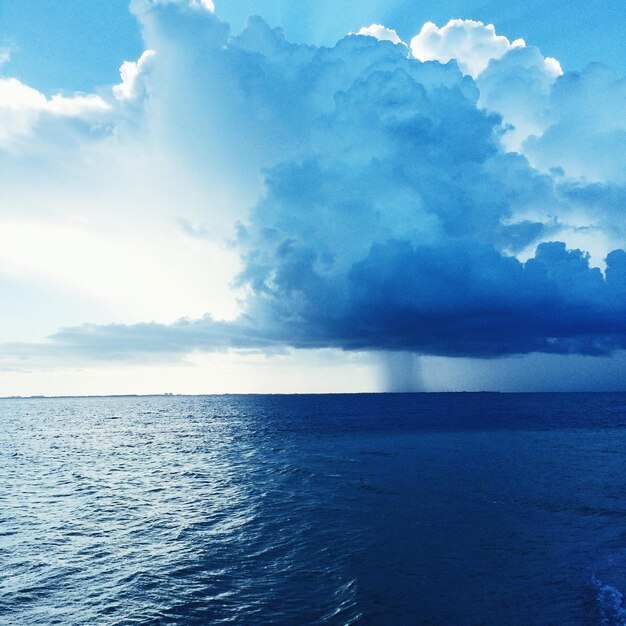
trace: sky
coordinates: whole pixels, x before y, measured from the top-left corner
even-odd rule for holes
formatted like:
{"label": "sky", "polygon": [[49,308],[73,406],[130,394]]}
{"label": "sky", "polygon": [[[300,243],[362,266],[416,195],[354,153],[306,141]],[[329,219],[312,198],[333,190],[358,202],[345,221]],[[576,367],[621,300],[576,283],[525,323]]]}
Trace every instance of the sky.
{"label": "sky", "polygon": [[498,390],[626,390],[626,251],[623,213],[626,208],[626,47],[622,32],[626,10],[622,1],[588,2],[385,1],[153,0],[94,2],[74,0],[0,0],[0,395]]}

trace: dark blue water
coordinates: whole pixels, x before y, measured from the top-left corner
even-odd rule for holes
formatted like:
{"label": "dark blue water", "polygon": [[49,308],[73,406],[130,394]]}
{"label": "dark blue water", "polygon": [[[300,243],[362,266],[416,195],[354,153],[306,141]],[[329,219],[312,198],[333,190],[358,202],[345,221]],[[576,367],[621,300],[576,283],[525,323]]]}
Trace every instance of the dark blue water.
{"label": "dark blue water", "polygon": [[26,400],[0,401],[0,624],[49,624],[332,625],[625,625],[626,616],[621,593],[626,590],[626,394],[499,395],[495,394],[211,397]]}

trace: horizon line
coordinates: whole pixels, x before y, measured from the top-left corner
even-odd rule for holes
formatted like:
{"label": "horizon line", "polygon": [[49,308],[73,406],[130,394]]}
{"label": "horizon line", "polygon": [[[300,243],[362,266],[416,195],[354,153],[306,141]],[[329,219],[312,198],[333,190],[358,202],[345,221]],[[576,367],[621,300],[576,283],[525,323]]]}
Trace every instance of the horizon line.
{"label": "horizon line", "polygon": [[141,394],[137,393],[121,394],[97,394],[25,395],[0,396],[0,401],[15,400],[39,400],[72,399],[143,398],[191,398],[237,396],[243,397],[256,396],[317,396],[380,395],[439,395],[462,394],[499,394],[503,395],[524,394],[626,394],[626,390],[530,390],[520,391],[481,390],[473,391],[462,390],[434,391],[379,391],[347,392],[234,392],[212,393],[151,393]]}

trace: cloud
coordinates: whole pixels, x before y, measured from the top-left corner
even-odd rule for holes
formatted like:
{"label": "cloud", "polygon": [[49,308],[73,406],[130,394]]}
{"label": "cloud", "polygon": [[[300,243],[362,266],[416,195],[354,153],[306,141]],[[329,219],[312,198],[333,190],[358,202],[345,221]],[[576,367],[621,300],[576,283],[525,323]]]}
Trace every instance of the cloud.
{"label": "cloud", "polygon": [[498,59],[492,59],[489,64],[475,80],[480,92],[479,105],[502,115],[506,130],[502,140],[508,150],[523,151],[523,143],[531,136],[540,136],[554,121],[550,109],[550,101],[553,87],[557,78],[563,72],[556,72],[554,68],[535,46],[520,46],[510,50]]}
{"label": "cloud", "polygon": [[480,94],[478,105],[503,117],[503,144],[506,149],[523,153],[534,167],[546,172],[556,168],[569,177],[594,182],[625,184],[626,180],[626,108],[623,104],[626,99],[626,79],[610,68],[594,62],[581,71],[564,73],[558,61],[542,55],[541,51],[520,39],[510,42],[506,37],[497,35],[493,26],[470,20],[453,20],[441,28],[429,22],[411,42],[413,56],[423,61],[435,60],[445,63],[454,59],[463,72],[474,77]]}
{"label": "cloud", "polygon": [[626,79],[613,70],[601,64],[591,64],[579,72],[570,72],[556,76],[546,69],[545,60],[536,48],[526,47],[509,51],[501,59],[492,61],[476,80],[480,93],[479,105],[503,116],[505,132],[503,142],[507,149],[519,151],[525,155],[533,166],[544,172],[561,171],[565,177],[592,182],[622,185],[626,184],[626,106]]}
{"label": "cloud", "polygon": [[131,0],[131,3],[137,7],[145,6],[149,4],[153,6],[160,5],[178,5],[196,10],[206,11],[210,13],[215,13],[215,6],[213,0]]}
{"label": "cloud", "polygon": [[356,33],[357,35],[374,37],[376,39],[380,41],[390,41],[395,44],[401,44],[406,45],[395,30],[391,29],[379,24],[373,24],[368,27],[363,27]]}
{"label": "cloud", "polygon": [[529,139],[523,149],[534,165],[544,170],[560,167],[568,176],[595,182],[626,184],[626,83],[626,78],[602,64],[595,63],[589,65],[580,72],[569,72],[558,79],[552,88],[547,106],[551,123],[544,131]]}
{"label": "cloud", "polygon": [[[561,354],[605,355],[626,348],[626,253],[620,250],[608,255],[606,275],[589,266],[587,255],[578,250],[568,251],[561,242],[540,244],[536,256],[524,263],[497,254],[492,248],[460,243],[455,245],[416,247],[401,241],[390,241],[374,247],[364,259],[350,268],[339,303],[333,285],[314,280],[301,262],[296,268],[307,273],[306,280],[297,282],[298,292],[269,303],[269,309],[253,311],[234,322],[218,322],[208,317],[196,321],[182,320],[171,325],[153,324],[96,326],[86,325],[58,331],[46,349],[71,357],[118,359],[135,355],[184,354],[193,350],[252,349],[265,352],[282,345],[301,349],[328,348],[362,351],[366,350],[397,351],[440,356],[486,358],[534,352]],[[41,346],[19,347],[23,359],[41,352]]]}
{"label": "cloud", "polygon": [[35,126],[42,118],[63,119],[73,119],[85,121],[93,121],[99,119],[104,114],[110,111],[110,105],[97,94],[76,94],[70,97],[57,94],[49,98],[35,89],[26,85],[14,77],[9,78],[0,78],[0,146],[18,138],[30,135],[33,131]]}
{"label": "cloud", "polygon": [[[456,20],[440,29],[428,24],[412,42],[413,56],[377,36],[344,38],[332,47],[321,48],[287,42],[283,32],[254,17],[238,36],[213,13],[189,2],[134,2],[148,49],[155,54],[122,66],[122,83],[114,87],[110,130],[87,155],[108,173],[98,188],[120,175],[128,163],[132,173],[125,181],[124,207],[173,178],[167,193],[151,195],[131,232],[143,234],[153,200],[179,234],[201,246],[211,238],[220,219],[238,226],[231,243],[242,262],[236,285],[242,295],[241,316],[228,323],[209,315],[179,322],[74,326],[55,333],[44,348],[67,356],[119,359],[132,355],[182,354],[195,350],[310,348],[392,351],[459,357],[493,357],[536,352],[599,355],[626,347],[626,259],[623,220],[624,185],[601,158],[584,169],[580,151],[589,145],[600,156],[608,133],[616,142],[622,129],[619,109],[623,79],[596,68],[560,76],[558,66],[521,40],[511,42],[480,22]],[[161,270],[153,282],[166,290],[177,278]],[[219,260],[203,268],[207,277],[221,271]],[[24,355],[34,356],[43,346],[19,346]],[[376,26],[370,33],[393,39],[392,31]],[[140,93],[144,95],[130,108],[127,102]],[[189,272],[195,282],[203,275]]]}
{"label": "cloud", "polygon": [[500,58],[507,52],[515,48],[525,47],[524,39],[517,39],[512,42],[504,36],[496,34],[493,24],[484,25],[481,21],[454,19],[441,28],[431,22],[425,23],[419,34],[412,39],[410,45],[413,56],[422,61],[437,61],[446,63],[453,59],[456,60],[461,70],[475,78],[486,68],[490,60]]}
{"label": "cloud", "polygon": [[212,13],[215,12],[215,6],[213,0],[192,0],[191,4],[194,5],[198,5],[205,9],[206,10]]}
{"label": "cloud", "polygon": [[112,90],[115,97],[119,100],[130,100],[135,99],[138,95],[138,79],[141,73],[145,71],[155,53],[153,50],[145,50],[136,62],[126,61],[120,66],[120,76],[122,80],[120,84],[113,86]]}

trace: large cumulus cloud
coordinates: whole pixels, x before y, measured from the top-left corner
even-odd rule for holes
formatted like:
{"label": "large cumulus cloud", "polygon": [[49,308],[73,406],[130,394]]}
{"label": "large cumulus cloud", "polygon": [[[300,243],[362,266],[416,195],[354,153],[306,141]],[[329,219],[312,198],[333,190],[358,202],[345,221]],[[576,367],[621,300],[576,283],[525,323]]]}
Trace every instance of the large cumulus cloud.
{"label": "large cumulus cloud", "polygon": [[[388,50],[396,55],[393,67],[369,67],[346,88],[335,95],[335,108],[317,121],[309,151],[267,172],[265,196],[253,211],[250,222],[242,228],[239,243],[244,252],[245,269],[240,279],[252,292],[248,313],[273,332],[296,344],[331,345],[353,349],[398,349],[430,354],[488,356],[536,351],[597,353],[623,346],[623,252],[609,254],[606,276],[589,265],[588,255],[559,243],[543,243],[525,264],[511,254],[552,234],[549,215],[572,206],[566,186],[534,170],[522,156],[504,152],[501,142],[501,119],[477,107],[478,90],[452,66],[416,63],[397,48]],[[544,221],[519,219],[532,205],[542,207]],[[362,43],[355,38],[349,42],[355,52]]]}
{"label": "large cumulus cloud", "polygon": [[[155,143],[165,144],[185,168],[220,184],[246,188],[246,199],[258,195],[250,211],[239,204],[230,217],[240,222],[233,243],[243,262],[236,284],[243,296],[241,317],[233,322],[214,322],[210,317],[166,325],[155,324],[75,327],[58,332],[52,342],[68,351],[119,357],[123,353],[183,352],[187,350],[281,346],[412,351],[432,355],[489,357],[534,352],[605,354],[626,346],[626,257],[622,225],[625,193],[621,161],[609,158],[623,149],[623,80],[600,66],[562,75],[559,66],[519,40],[512,43],[478,22],[455,21],[443,29],[427,25],[408,48],[381,25],[346,37],[330,49],[294,44],[259,18],[253,18],[244,32],[234,37],[207,2],[134,2],[150,54],[123,72],[124,82],[113,91],[121,107],[141,94],[141,104],[134,113]],[[594,162],[585,167],[584,151],[588,148]]]}

